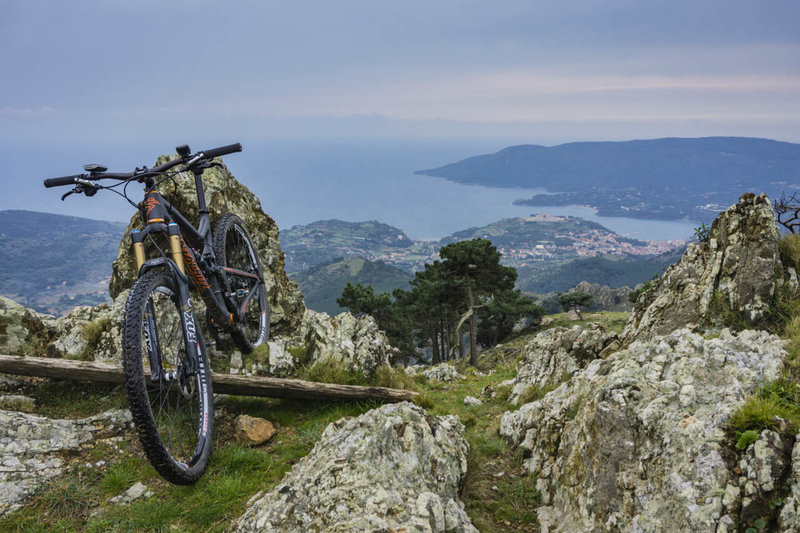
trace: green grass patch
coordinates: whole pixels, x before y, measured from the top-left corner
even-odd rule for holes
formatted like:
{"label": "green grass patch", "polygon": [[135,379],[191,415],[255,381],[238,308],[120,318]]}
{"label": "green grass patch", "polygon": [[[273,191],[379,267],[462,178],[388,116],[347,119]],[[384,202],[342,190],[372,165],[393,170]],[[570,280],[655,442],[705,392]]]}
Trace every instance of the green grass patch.
{"label": "green grass patch", "polygon": [[24,388],[24,394],[34,398],[37,407],[35,412],[53,418],[68,418],[72,419],[87,417],[111,409],[127,409],[128,405],[122,385],[97,382],[49,379],[35,379],[28,382]]}
{"label": "green grass patch", "polygon": [[796,270],[800,270],[800,234],[788,234],[783,237],[779,243],[779,249],[781,260],[785,268],[792,267]]}
{"label": "green grass patch", "polygon": [[780,380],[760,389],[748,397],[745,402],[731,417],[728,428],[736,434],[741,434],[749,430],[757,431],[768,430],[779,430],[783,424],[776,417],[789,421],[789,428],[784,428],[787,433],[793,435],[800,426],[800,405],[795,397],[796,392],[792,393],[794,399],[788,399],[776,391],[776,387],[781,388],[785,385],[796,390],[797,383],[788,383],[784,380]]}
{"label": "green grass patch", "polygon": [[549,329],[555,327],[565,327],[570,328],[576,325],[585,325],[589,323],[596,323],[602,326],[608,331],[619,333],[623,331],[629,316],[629,312],[617,312],[605,311],[603,312],[584,312],[582,320],[575,320],[569,315],[565,313],[561,313],[548,316],[545,325],[542,330]]}

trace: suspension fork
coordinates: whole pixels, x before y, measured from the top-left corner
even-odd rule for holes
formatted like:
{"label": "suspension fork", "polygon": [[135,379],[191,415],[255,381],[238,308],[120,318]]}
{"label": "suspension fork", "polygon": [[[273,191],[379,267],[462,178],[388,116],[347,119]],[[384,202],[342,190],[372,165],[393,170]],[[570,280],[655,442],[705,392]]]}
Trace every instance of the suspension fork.
{"label": "suspension fork", "polygon": [[[190,297],[189,280],[185,273],[185,267],[179,229],[176,223],[170,223],[165,229],[163,225],[153,226],[153,230],[165,230],[169,237],[172,259],[164,257],[144,261],[143,242],[151,226],[145,229],[131,232],[139,275],[140,276],[152,269],[167,267],[174,278],[177,292],[172,297],[176,299],[179,310],[186,354],[186,365],[182,372],[184,376],[192,376],[197,374],[201,362],[200,351],[200,338]],[[155,311],[152,301],[148,301],[145,316],[145,337],[151,368],[151,380],[155,382],[173,379],[178,376],[164,371],[160,357],[162,347],[157,332]]]}

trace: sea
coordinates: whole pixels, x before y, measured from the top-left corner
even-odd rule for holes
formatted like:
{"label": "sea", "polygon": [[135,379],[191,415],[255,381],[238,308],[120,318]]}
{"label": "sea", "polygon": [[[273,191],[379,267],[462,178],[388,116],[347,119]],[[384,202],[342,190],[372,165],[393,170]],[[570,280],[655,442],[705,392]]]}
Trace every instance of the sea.
{"label": "sea", "polygon": [[[283,229],[324,219],[337,219],[354,222],[374,220],[398,227],[414,240],[436,240],[463,229],[482,226],[504,218],[526,216],[534,213],[581,217],[598,223],[622,235],[643,240],[687,240],[700,223],[684,220],[669,221],[597,216],[592,209],[580,206],[536,207],[514,205],[512,201],[546,191],[541,189],[501,188],[459,184],[440,178],[413,174],[418,170],[433,168],[474,156],[494,152],[515,143],[511,139],[463,140],[417,139],[326,139],[241,140],[244,151],[224,158],[231,172],[260,198],[264,209]],[[106,143],[89,145],[76,143],[45,144],[7,143],[0,148],[5,167],[0,183],[6,192],[0,198],[0,209],[25,209],[126,222],[132,213],[130,206],[118,196],[102,192],[91,198],[72,196],[62,203],[59,199],[64,189],[43,189],[41,179],[81,172],[84,163],[103,163],[112,171],[130,171],[136,166],[153,164],[158,154],[168,152],[172,145],[148,141],[140,143]],[[133,187],[133,197],[138,199],[139,192]]]}

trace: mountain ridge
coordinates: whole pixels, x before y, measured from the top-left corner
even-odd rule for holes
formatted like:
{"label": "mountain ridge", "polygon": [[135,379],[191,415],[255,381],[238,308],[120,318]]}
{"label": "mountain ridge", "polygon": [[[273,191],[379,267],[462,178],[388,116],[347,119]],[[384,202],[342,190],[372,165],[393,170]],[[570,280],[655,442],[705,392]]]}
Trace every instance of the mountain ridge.
{"label": "mountain ridge", "polygon": [[495,153],[475,156],[439,167],[419,171],[415,173],[440,177],[460,183],[499,187],[543,188],[549,192],[516,201],[520,205],[543,206],[588,205],[598,210],[598,215],[671,220],[684,219],[708,222],[720,211],[736,201],[741,193],[750,190],[756,193],[765,192],[774,198],[800,182],[800,144],[761,138],[739,137],[711,137],[691,138],[670,137],[658,139],[568,143],[549,147],[540,145],[518,145],[505,148]]}

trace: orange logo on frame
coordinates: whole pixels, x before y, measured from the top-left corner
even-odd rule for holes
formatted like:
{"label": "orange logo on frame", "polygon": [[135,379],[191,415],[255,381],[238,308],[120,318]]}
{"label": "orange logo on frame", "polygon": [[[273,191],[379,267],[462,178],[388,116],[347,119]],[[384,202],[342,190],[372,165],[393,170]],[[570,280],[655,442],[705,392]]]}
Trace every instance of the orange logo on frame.
{"label": "orange logo on frame", "polygon": [[145,201],[145,207],[148,217],[153,208],[154,209],[156,205],[160,205],[160,202],[153,197],[148,197]]}

